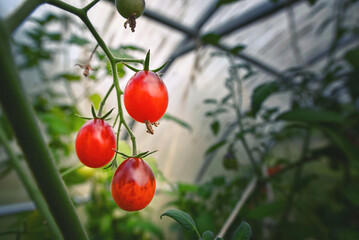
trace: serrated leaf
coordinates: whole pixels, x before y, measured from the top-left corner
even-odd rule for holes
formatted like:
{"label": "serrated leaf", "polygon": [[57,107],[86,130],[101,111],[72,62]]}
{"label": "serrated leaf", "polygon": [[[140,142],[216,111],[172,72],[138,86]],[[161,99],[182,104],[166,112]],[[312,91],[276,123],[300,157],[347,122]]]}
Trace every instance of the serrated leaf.
{"label": "serrated leaf", "polygon": [[223,141],[220,141],[216,143],[209,147],[205,153],[206,155],[213,152],[218,150],[220,148],[224,146],[227,142],[226,140],[221,140]]}
{"label": "serrated leaf", "polygon": [[294,109],[281,114],[277,117],[278,120],[295,121],[311,123],[339,123],[343,122],[343,118],[336,113],[334,112],[322,110],[306,109]]}
{"label": "serrated leaf", "polygon": [[101,98],[99,94],[95,93],[93,94],[89,97],[89,99],[93,104],[96,109],[100,108],[99,107],[100,101],[101,103]]}
{"label": "serrated leaf", "polygon": [[166,216],[171,218],[176,221],[184,228],[189,231],[196,231],[198,232],[196,225],[194,221],[190,215],[180,210],[174,209],[170,209],[161,214],[160,218],[162,219],[163,216]]}
{"label": "serrated leaf", "polygon": [[211,124],[211,129],[214,135],[217,135],[220,129],[220,122],[218,121],[216,121]]}
{"label": "serrated leaf", "polygon": [[68,43],[77,45],[82,46],[88,44],[90,41],[84,38],[78,36],[74,34],[73,33],[70,37],[70,40],[69,38]]}
{"label": "serrated leaf", "polygon": [[245,45],[240,44],[236,46],[231,49],[230,52],[231,53],[234,55],[236,55],[240,52],[244,50],[246,47]]}
{"label": "serrated leaf", "polygon": [[211,231],[206,231],[202,234],[202,238],[205,240],[213,240],[215,236],[214,235]]}
{"label": "serrated leaf", "polygon": [[206,34],[201,37],[201,41],[205,44],[210,44],[214,45],[218,44],[221,38],[222,37],[218,34],[214,33],[210,33]]}
{"label": "serrated leaf", "polygon": [[167,113],[163,116],[163,120],[164,119],[168,120],[173,121],[183,127],[189,130],[190,131],[192,131],[192,127],[189,124],[182,120],[174,116]]}
{"label": "serrated leaf", "polygon": [[262,84],[259,86],[253,91],[251,103],[251,108],[253,116],[254,117],[256,117],[256,115],[261,108],[263,102],[272,94],[278,91],[279,89],[278,83],[276,82],[268,82],[270,83],[266,83]]}
{"label": "serrated leaf", "polygon": [[249,240],[252,234],[252,231],[250,226],[247,222],[243,221],[240,225],[238,229],[235,232],[233,238],[233,240]]}

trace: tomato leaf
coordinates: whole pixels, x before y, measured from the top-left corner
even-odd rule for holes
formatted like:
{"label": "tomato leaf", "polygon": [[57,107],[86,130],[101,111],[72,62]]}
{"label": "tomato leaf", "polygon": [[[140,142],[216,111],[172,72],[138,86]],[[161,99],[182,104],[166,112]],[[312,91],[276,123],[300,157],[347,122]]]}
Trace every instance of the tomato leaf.
{"label": "tomato leaf", "polygon": [[214,45],[218,44],[221,38],[222,37],[218,34],[214,33],[210,33],[206,34],[201,37],[201,41],[205,44],[210,44]]}
{"label": "tomato leaf", "polygon": [[339,115],[334,112],[322,110],[306,109],[294,109],[281,114],[277,117],[277,120],[294,121],[304,122],[311,123],[339,123],[343,122],[343,119]]}
{"label": "tomato leaf", "polygon": [[163,216],[166,216],[171,218],[178,222],[182,227],[189,231],[196,231],[198,232],[196,225],[194,221],[190,215],[180,210],[174,209],[170,209],[161,214],[160,218],[162,219]]}
{"label": "tomato leaf", "polygon": [[211,129],[214,135],[217,135],[220,129],[220,125],[219,121],[216,121],[211,124]]}
{"label": "tomato leaf", "polygon": [[353,144],[349,142],[346,138],[335,129],[331,128],[322,128],[323,131],[333,143],[340,148],[347,157],[349,159],[354,162],[358,167],[359,165],[359,161],[358,163],[359,157],[359,150],[353,146]]}
{"label": "tomato leaf", "polygon": [[205,231],[202,235],[203,240],[213,240],[215,236],[214,235],[211,231]]}
{"label": "tomato leaf", "polygon": [[261,108],[263,102],[272,94],[278,91],[279,89],[278,83],[276,82],[268,82],[270,83],[266,83],[262,84],[255,89],[252,95],[251,106],[253,117],[256,117],[256,115]]}
{"label": "tomato leaf", "polygon": [[238,229],[235,232],[233,238],[233,240],[249,240],[252,234],[252,231],[250,226],[247,222],[243,221],[240,225]]}
{"label": "tomato leaf", "polygon": [[79,81],[81,80],[81,76],[68,73],[61,73],[63,74],[59,74],[54,77],[55,80],[64,79],[68,81]]}
{"label": "tomato leaf", "polygon": [[240,44],[236,46],[231,49],[230,52],[231,53],[234,55],[236,55],[240,52],[244,50],[246,47],[245,45]]}
{"label": "tomato leaf", "polygon": [[192,127],[189,124],[182,120],[174,116],[167,113],[163,116],[163,120],[164,119],[168,120],[173,121],[183,127],[189,130],[190,131],[192,131]]}
{"label": "tomato leaf", "polygon": [[344,57],[345,59],[353,68],[358,69],[359,67],[359,47],[352,49],[347,52],[346,53]]}
{"label": "tomato leaf", "polygon": [[84,38],[78,36],[74,34],[73,33],[68,41],[68,43],[77,45],[82,46],[88,44],[90,41]]}
{"label": "tomato leaf", "polygon": [[227,142],[226,140],[221,140],[223,141],[220,141],[209,147],[205,153],[206,155],[213,152],[218,150],[220,148],[224,146]]}

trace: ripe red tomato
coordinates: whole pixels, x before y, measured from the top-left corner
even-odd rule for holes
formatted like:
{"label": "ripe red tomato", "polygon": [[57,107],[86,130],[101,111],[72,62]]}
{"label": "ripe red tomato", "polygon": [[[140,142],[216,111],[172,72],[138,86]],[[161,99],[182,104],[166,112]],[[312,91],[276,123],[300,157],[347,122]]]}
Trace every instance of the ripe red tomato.
{"label": "ripe red tomato", "polygon": [[77,135],[76,142],[76,152],[79,159],[83,164],[89,167],[96,168],[102,167],[109,163],[113,157],[115,153],[113,149],[117,148],[116,147],[116,141],[114,133],[111,126],[102,119],[92,119],[83,125],[79,131]]}
{"label": "ripe red tomato", "polygon": [[113,198],[117,205],[124,210],[129,211],[135,211],[140,210],[144,208],[150,203],[153,198],[155,191],[156,187],[156,183],[153,172],[147,163],[140,158],[128,158],[118,167],[113,177],[111,186],[111,190]]}
{"label": "ripe red tomato", "polygon": [[280,165],[276,165],[276,166],[268,168],[267,169],[268,176],[271,176],[282,170],[282,166]]}
{"label": "ripe red tomato", "polygon": [[151,124],[157,121],[165,114],[168,104],[168,94],[167,89],[165,85],[161,79],[156,73],[149,71],[144,70],[136,73],[128,82],[125,88],[124,95],[124,101],[125,107],[130,116],[137,121],[144,123],[147,119]]}

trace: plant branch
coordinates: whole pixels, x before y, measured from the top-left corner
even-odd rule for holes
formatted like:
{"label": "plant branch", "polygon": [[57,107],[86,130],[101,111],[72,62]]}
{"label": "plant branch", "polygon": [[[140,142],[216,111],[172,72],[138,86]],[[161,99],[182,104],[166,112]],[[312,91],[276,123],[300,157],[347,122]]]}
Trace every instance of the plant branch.
{"label": "plant branch", "polygon": [[[231,69],[232,76],[237,80],[238,87],[237,92],[234,86],[229,90],[231,91],[233,98],[233,105],[237,118],[237,124],[239,128],[242,133],[244,132],[244,127],[242,121],[241,107],[242,99],[242,82],[236,68]],[[252,152],[244,135],[243,133],[240,138],[242,144],[248,156],[254,170],[258,178],[261,176],[261,172],[256,162]],[[235,64],[232,56],[230,54],[229,56],[231,66],[235,66]]]}
{"label": "plant branch", "polygon": [[45,2],[47,1],[45,0],[26,0],[10,15],[6,21],[5,27],[6,25],[10,33],[13,33],[17,28],[31,13],[33,11],[39,6]]}
{"label": "plant branch", "polygon": [[50,151],[44,140],[36,119],[36,116],[21,85],[20,78],[11,52],[10,37],[5,26],[3,21],[0,21],[0,52],[7,58],[0,58],[0,70],[2,77],[0,84],[0,101],[14,131],[18,142],[28,163],[34,177],[47,202],[49,208],[65,239],[75,239],[79,240],[88,239],[87,235],[75,211],[74,207],[63,182],[57,169]]}
{"label": "plant branch", "polygon": [[100,0],[94,0],[82,9],[84,12],[88,12],[93,6],[97,4]]}
{"label": "plant branch", "polygon": [[19,159],[8,143],[8,140],[2,126],[0,126],[0,142],[3,146],[17,174],[24,186],[28,194],[35,204],[37,209],[47,222],[50,230],[52,234],[55,239],[64,239],[54,219],[49,210],[46,202],[41,193],[36,186],[35,182],[33,180],[26,172],[21,164]]}
{"label": "plant branch", "polygon": [[107,99],[114,88],[114,84],[113,83],[107,92],[105,96],[100,103],[98,114],[98,117],[101,117],[103,108]]}
{"label": "plant branch", "polygon": [[247,186],[244,191],[241,197],[234,208],[232,212],[228,218],[220,231],[217,236],[216,239],[218,238],[222,238],[226,233],[229,228],[233,222],[246,201],[251,195],[253,192],[256,186],[257,182],[257,177],[254,177]]}

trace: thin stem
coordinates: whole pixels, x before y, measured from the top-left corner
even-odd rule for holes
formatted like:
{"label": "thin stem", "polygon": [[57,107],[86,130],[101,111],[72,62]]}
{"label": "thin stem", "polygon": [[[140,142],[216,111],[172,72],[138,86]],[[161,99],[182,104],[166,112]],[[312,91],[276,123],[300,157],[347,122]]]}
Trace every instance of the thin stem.
{"label": "thin stem", "polygon": [[84,165],[80,163],[68,169],[62,173],[61,172],[61,176],[62,178],[71,173],[84,166]]}
{"label": "thin stem", "polygon": [[3,146],[17,174],[24,186],[28,194],[35,204],[37,209],[47,222],[50,230],[53,235],[56,239],[64,239],[56,223],[49,210],[46,202],[41,193],[36,186],[36,185],[32,178],[27,174],[13,150],[10,146],[7,138],[2,126],[0,126],[0,142]]}
{"label": "thin stem", "polygon": [[[244,127],[242,121],[241,107],[242,99],[242,82],[240,77],[236,69],[233,68],[232,73],[233,73],[233,77],[234,77],[239,81],[236,81],[238,85],[238,87],[237,92],[234,86],[231,90],[233,98],[233,105],[237,118],[237,124],[240,130],[240,132],[244,133]],[[240,138],[240,140],[248,156],[254,170],[258,178],[261,176],[261,172],[251,151],[245,136],[242,134]],[[235,66],[234,60],[233,60],[232,56],[229,55],[230,63],[231,61],[231,66]]]}
{"label": "thin stem", "polygon": [[144,60],[143,59],[139,59],[125,58],[114,58],[115,63],[125,62],[129,62],[136,63],[144,64]]}
{"label": "thin stem", "polygon": [[82,9],[83,11],[88,12],[93,6],[97,4],[100,0],[94,0]]}
{"label": "thin stem", "polygon": [[98,114],[98,117],[101,117],[103,108],[107,99],[114,88],[114,84],[113,83],[107,92],[105,96],[100,103]]}

